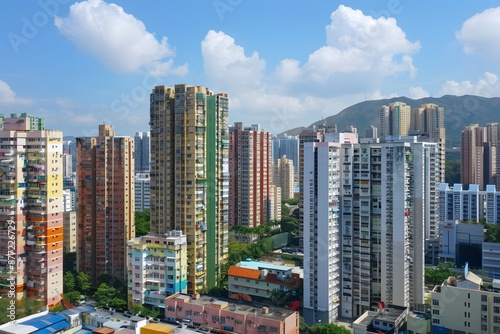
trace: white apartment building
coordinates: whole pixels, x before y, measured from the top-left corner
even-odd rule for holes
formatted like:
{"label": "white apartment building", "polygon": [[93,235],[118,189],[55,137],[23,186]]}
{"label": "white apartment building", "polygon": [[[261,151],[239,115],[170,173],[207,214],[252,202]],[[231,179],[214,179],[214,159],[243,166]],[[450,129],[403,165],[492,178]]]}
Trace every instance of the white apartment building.
{"label": "white apartment building", "polygon": [[439,187],[440,197],[440,221],[451,220],[457,220],[478,222],[485,219],[486,223],[491,224],[500,223],[500,192],[496,190],[496,185],[486,185],[486,190],[481,191],[479,185],[475,184],[471,184],[468,189],[464,189],[463,184],[455,184],[451,187],[445,183],[441,183]]}
{"label": "white apartment building", "polygon": [[430,231],[435,222],[431,219],[432,201],[431,192],[432,186],[437,184],[438,177],[435,173],[431,157],[435,153],[436,144],[412,142],[393,141],[380,144],[362,144],[342,145],[341,153],[342,165],[341,169],[342,189],[342,287],[341,317],[355,318],[377,306],[379,302],[412,308],[424,302],[424,239],[426,230]]}
{"label": "white apartment building", "polygon": [[303,313],[307,324],[313,324],[319,321],[326,323],[333,323],[338,317],[340,298],[340,232],[339,224],[340,156],[340,144],[328,142],[311,142],[304,144],[303,155],[304,159],[303,180],[303,217],[304,221],[303,230],[304,256],[304,286]]}
{"label": "white apartment building", "polygon": [[135,211],[142,211],[150,208],[150,178],[148,173],[136,173],[134,179],[134,183]]}
{"label": "white apartment building", "polygon": [[129,308],[134,304],[146,304],[158,309],[164,309],[164,303],[165,297],[177,293],[187,293],[187,241],[186,236],[182,234],[182,231],[171,231],[165,234],[150,234],[132,239],[128,243],[128,298]]}

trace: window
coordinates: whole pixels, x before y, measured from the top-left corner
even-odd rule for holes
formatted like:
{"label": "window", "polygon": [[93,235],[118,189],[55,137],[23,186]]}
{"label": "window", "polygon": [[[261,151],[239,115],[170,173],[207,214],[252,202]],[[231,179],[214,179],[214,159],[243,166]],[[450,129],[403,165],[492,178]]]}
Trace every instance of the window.
{"label": "window", "polygon": [[270,332],[274,333],[278,332],[278,329],[275,327],[270,327]]}
{"label": "window", "polygon": [[494,297],[493,300],[494,303],[500,303],[500,297]]}
{"label": "window", "polygon": [[432,305],[437,306],[439,306],[439,300],[433,299],[432,301]]}
{"label": "window", "polygon": [[485,295],[481,295],[481,300],[482,302],[486,302],[487,300],[487,296]]}
{"label": "window", "polygon": [[482,305],[481,307],[481,311],[487,311],[487,305]]}
{"label": "window", "polygon": [[497,314],[500,313],[500,306],[494,306],[493,308],[493,312]]}
{"label": "window", "polygon": [[435,309],[436,310],[432,310],[432,314],[435,315],[439,315],[440,313],[440,311]]}
{"label": "window", "polygon": [[437,319],[433,318],[432,320],[433,324],[440,324],[440,319]]}

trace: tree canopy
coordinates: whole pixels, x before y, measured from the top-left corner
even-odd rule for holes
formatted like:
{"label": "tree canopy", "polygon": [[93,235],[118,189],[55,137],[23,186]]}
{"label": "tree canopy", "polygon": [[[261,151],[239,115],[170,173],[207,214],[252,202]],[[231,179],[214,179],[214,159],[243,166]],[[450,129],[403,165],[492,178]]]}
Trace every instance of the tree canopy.
{"label": "tree canopy", "polygon": [[448,277],[456,275],[456,271],[454,270],[456,267],[454,263],[448,262],[442,262],[437,264],[437,268],[425,268],[425,285],[441,285],[445,279],[449,278]]}
{"label": "tree canopy", "polygon": [[139,237],[148,234],[150,231],[150,211],[151,210],[147,209],[143,211],[139,211],[135,212],[135,227],[136,235],[134,236]]}

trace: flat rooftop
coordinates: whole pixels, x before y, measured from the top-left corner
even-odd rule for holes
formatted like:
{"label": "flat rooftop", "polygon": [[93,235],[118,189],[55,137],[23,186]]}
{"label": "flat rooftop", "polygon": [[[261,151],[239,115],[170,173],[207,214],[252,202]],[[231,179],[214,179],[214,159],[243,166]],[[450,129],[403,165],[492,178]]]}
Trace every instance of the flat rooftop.
{"label": "flat rooftop", "polygon": [[288,271],[293,269],[295,267],[292,267],[284,265],[278,265],[271,262],[259,261],[245,260],[240,262],[236,265],[238,266],[250,269],[260,270],[265,269],[271,270]]}
{"label": "flat rooftop", "polygon": [[[194,299],[189,296],[180,294],[172,297],[171,299],[184,299],[188,297],[190,298],[189,303],[195,305],[201,305],[205,307],[210,307],[213,305],[227,305],[224,310],[246,315],[254,315],[264,318],[283,321],[282,320],[295,313],[295,311],[259,303],[255,302],[249,303],[240,302],[233,299],[225,298],[216,298],[209,296],[202,296],[198,299]],[[268,310],[267,314],[262,313],[262,308],[267,306]]]}
{"label": "flat rooftop", "polygon": [[372,322],[372,320],[377,320],[389,323],[395,323],[400,316],[407,311],[406,307],[397,306],[393,305],[390,305],[379,311],[369,311],[358,318],[355,323],[368,327]]}

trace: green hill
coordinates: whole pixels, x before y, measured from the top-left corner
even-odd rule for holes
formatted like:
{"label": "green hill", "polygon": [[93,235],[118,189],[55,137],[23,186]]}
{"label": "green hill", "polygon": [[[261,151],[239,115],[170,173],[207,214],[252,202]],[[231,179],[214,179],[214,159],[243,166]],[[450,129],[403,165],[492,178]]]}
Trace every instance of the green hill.
{"label": "green hill", "polygon": [[[465,126],[476,123],[483,126],[489,123],[500,122],[500,97],[488,98],[470,95],[459,96],[447,95],[439,98],[432,98],[412,99],[405,97],[400,97],[394,98],[360,102],[343,110],[337,114],[315,122],[311,125],[321,126],[325,121],[328,126],[337,125],[338,131],[342,131],[349,125],[355,126],[358,130],[360,137],[364,137],[364,130],[371,125],[379,126],[379,111],[382,105],[387,105],[393,102],[398,101],[404,102],[414,108],[418,107],[422,104],[427,103],[434,103],[445,108],[446,147],[455,147],[460,145],[460,134]],[[285,132],[292,135],[298,133],[304,128],[297,128]]]}

